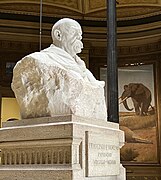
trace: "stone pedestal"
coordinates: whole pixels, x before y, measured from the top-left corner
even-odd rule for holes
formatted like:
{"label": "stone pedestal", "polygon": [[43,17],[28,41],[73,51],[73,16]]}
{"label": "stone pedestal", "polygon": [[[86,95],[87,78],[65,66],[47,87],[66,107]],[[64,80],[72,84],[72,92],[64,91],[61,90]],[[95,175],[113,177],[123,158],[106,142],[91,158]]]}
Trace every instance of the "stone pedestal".
{"label": "stone pedestal", "polygon": [[59,116],[51,118],[42,118],[22,120],[21,121],[7,122],[3,124],[3,128],[0,129],[0,141],[1,157],[0,176],[0,180],[125,180],[125,170],[120,163],[120,149],[124,143],[124,134],[119,128],[119,124],[93,119],[86,119],[76,116],[70,115],[68,116]]}

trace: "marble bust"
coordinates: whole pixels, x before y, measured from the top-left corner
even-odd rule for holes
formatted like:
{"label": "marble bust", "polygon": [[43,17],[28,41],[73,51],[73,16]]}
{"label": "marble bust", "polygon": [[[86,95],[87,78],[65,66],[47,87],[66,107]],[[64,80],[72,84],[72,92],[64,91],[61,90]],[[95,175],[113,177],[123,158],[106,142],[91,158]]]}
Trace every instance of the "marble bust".
{"label": "marble bust", "polygon": [[76,54],[80,53],[83,47],[82,38],[82,30],[80,24],[75,20],[67,18],[63,18],[54,24],[51,32],[53,43],[47,48],[39,52],[35,52],[26,56],[19,61],[17,63],[13,71],[13,77],[11,86],[20,107],[21,119],[44,117],[52,117],[58,115],[67,115],[71,114],[84,117],[106,120],[107,118],[107,113],[104,92],[104,82],[96,80],[92,73],[87,69],[84,61]]}

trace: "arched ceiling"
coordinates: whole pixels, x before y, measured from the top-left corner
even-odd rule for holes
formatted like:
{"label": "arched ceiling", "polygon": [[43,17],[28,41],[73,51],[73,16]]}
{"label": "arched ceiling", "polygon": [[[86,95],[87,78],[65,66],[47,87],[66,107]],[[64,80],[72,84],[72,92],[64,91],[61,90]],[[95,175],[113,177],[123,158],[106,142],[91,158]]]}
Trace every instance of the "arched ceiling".
{"label": "arched ceiling", "polygon": [[[103,21],[106,20],[106,0],[52,0],[42,0],[43,2],[43,14],[44,16],[53,17],[61,17],[68,16],[74,17],[78,19],[89,20],[99,20]],[[117,6],[117,17],[119,21],[131,20],[154,16],[159,15],[161,14],[161,0],[118,0],[119,4]],[[39,15],[39,9],[40,1],[38,0],[1,0],[0,3],[0,12],[14,13],[30,15]]]}
{"label": "arched ceiling", "polygon": [[[118,4],[117,5],[117,23],[118,41],[120,46],[129,46],[137,44],[153,43],[160,42],[161,32],[161,0],[117,0]],[[43,4],[43,34],[44,42],[48,42],[50,29],[55,20],[64,17],[70,17],[80,21],[83,26],[85,34],[84,39],[98,45],[102,44],[104,46],[106,43],[107,26],[106,25],[106,0],[42,0]],[[6,39],[11,37],[7,34],[12,29],[12,33],[16,34],[15,38],[22,34],[23,38],[25,33],[29,34],[24,39],[33,39],[33,34],[38,36],[39,20],[40,4],[40,0],[0,0],[0,33],[1,39]]]}

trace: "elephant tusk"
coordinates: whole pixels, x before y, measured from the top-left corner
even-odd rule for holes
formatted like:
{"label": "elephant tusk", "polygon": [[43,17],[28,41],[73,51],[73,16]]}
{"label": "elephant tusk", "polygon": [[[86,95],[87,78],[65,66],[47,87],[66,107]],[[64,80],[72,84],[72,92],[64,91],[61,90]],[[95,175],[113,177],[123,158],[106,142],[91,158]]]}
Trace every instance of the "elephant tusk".
{"label": "elephant tusk", "polygon": [[122,100],[119,104],[123,103],[127,98],[128,100],[128,97],[126,97],[123,99]]}
{"label": "elephant tusk", "polygon": [[122,98],[120,97],[122,96],[118,97],[118,100]]}

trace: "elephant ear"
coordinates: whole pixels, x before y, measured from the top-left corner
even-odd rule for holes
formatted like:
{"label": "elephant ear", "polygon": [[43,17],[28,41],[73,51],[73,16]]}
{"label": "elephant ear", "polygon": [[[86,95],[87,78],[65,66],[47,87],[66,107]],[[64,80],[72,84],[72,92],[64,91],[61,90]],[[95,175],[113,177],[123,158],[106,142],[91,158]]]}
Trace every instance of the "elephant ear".
{"label": "elephant ear", "polygon": [[128,90],[129,86],[128,88],[128,85],[124,85],[124,89],[125,91]]}
{"label": "elephant ear", "polygon": [[138,86],[138,84],[136,83],[130,83],[129,82],[128,87],[131,91],[132,92],[136,91],[136,90]]}
{"label": "elephant ear", "polygon": [[143,84],[139,84],[138,83],[137,88],[135,92],[136,95],[143,94],[145,90],[145,88]]}

